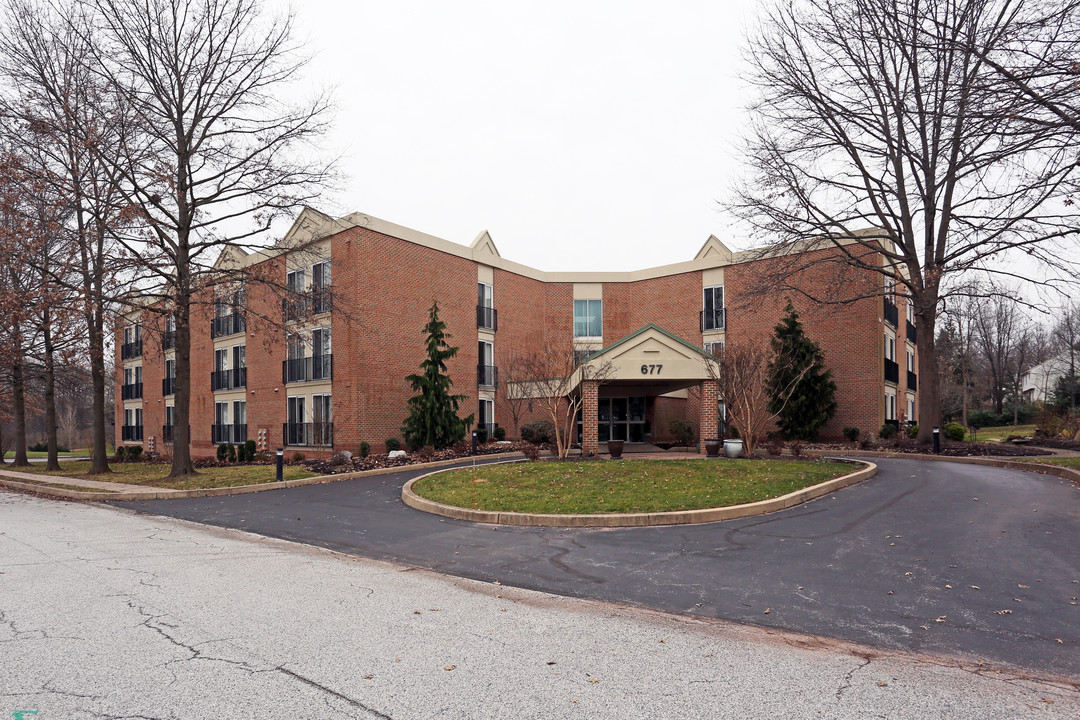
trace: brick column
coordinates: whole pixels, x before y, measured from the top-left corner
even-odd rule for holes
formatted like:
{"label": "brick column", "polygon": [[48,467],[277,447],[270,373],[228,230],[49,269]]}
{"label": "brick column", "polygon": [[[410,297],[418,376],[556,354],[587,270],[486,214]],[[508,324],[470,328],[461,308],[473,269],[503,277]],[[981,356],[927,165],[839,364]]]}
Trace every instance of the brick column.
{"label": "brick column", "polygon": [[715,439],[719,437],[718,416],[718,401],[719,397],[718,384],[714,379],[702,380],[701,387],[701,398],[699,428],[699,453],[705,454],[704,439]]}
{"label": "brick column", "polygon": [[584,380],[581,385],[582,401],[582,451],[585,456],[598,454],[598,382],[594,380]]}

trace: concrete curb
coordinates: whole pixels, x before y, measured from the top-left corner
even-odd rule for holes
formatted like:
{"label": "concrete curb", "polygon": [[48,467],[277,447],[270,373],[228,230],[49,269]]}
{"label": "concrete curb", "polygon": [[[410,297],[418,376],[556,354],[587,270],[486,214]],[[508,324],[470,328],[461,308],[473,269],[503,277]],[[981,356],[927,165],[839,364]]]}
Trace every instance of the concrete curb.
{"label": "concrete curb", "polygon": [[[91,501],[118,501],[174,499],[227,496],[329,483],[358,478],[383,475],[406,471],[412,469],[437,468],[469,461],[469,457],[454,459],[337,474],[318,476],[307,478],[242,486],[188,490],[150,489],[143,491],[90,492],[74,491],[42,484],[25,483],[4,478],[0,470],[0,488],[5,487],[33,492],[64,499]],[[519,452],[484,455],[475,457],[505,457],[524,458],[523,454]],[[63,484],[64,478],[60,476],[41,476]]]}
{"label": "concrete curb", "polygon": [[[1043,463],[1004,459],[993,457],[961,457],[926,454],[864,451],[855,451],[841,453],[846,457],[871,457],[901,459],[909,459],[979,465],[1033,472],[1040,474],[1049,475],[1069,480],[1080,486],[1080,472],[1066,467]],[[803,454],[814,457],[825,457],[824,454],[810,451]],[[835,457],[836,453],[828,456]]]}
{"label": "concrete curb", "polygon": [[854,461],[866,466],[861,470],[777,498],[734,506],[696,510],[647,513],[598,514],[536,514],[477,510],[447,505],[422,498],[412,490],[413,483],[441,471],[425,474],[406,483],[402,490],[402,499],[405,504],[415,509],[456,519],[482,523],[519,526],[572,527],[638,527],[706,523],[771,513],[786,509],[871,478],[877,473],[877,465],[864,461]]}

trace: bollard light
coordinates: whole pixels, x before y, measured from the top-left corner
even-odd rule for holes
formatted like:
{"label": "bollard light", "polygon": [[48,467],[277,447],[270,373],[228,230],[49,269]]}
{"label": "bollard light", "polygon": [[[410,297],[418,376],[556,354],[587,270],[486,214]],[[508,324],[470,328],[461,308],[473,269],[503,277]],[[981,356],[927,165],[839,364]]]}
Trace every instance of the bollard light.
{"label": "bollard light", "polygon": [[472,454],[476,454],[478,445],[478,431],[474,430],[471,435],[472,441],[472,446],[471,450]]}
{"label": "bollard light", "polygon": [[283,448],[278,448],[276,451],[276,481],[280,482],[283,481],[283,465],[284,457]]}
{"label": "bollard light", "polygon": [[936,454],[940,453],[940,428],[937,426],[933,426],[933,452]]}

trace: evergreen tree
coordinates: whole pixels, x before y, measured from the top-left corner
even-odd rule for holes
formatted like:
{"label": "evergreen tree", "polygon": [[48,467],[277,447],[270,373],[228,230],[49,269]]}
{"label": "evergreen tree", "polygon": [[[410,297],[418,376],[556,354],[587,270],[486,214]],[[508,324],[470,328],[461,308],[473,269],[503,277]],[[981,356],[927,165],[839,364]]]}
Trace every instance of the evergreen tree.
{"label": "evergreen tree", "polygon": [[771,397],[770,410],[778,416],[778,424],[785,437],[794,440],[815,441],[820,429],[836,412],[835,392],[836,386],[831,376],[831,371],[825,368],[821,348],[806,335],[790,300],[785,309],[785,315],[775,327],[771,344],[774,356],[768,367],[768,389]]}
{"label": "evergreen tree", "polygon": [[458,414],[460,402],[467,398],[463,395],[450,395],[452,381],[446,373],[446,361],[456,355],[460,348],[448,346],[447,340],[451,337],[446,331],[446,323],[439,319],[437,301],[430,309],[429,321],[423,329],[426,335],[427,357],[420,365],[421,372],[406,377],[416,395],[408,401],[409,413],[402,426],[402,432],[409,449],[415,449],[430,445],[437,449],[442,449],[463,440],[467,429],[473,422],[473,414],[461,419]]}

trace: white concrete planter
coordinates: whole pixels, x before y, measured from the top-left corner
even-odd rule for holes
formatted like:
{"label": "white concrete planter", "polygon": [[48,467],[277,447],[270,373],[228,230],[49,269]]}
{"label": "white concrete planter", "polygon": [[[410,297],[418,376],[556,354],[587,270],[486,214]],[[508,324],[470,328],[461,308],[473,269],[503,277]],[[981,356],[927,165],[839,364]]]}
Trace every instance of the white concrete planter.
{"label": "white concrete planter", "polygon": [[743,441],[740,439],[724,439],[724,452],[726,457],[731,458],[737,458],[742,456],[744,450]]}

